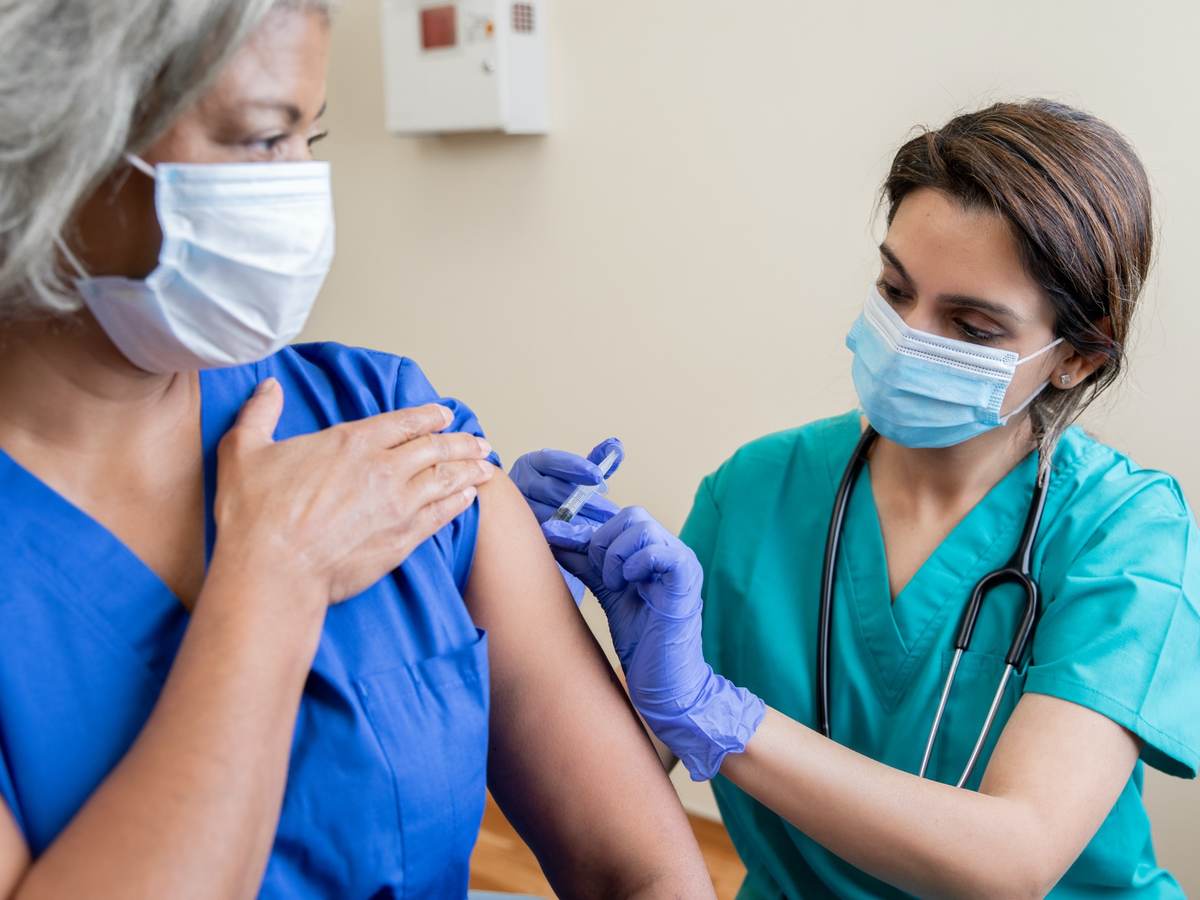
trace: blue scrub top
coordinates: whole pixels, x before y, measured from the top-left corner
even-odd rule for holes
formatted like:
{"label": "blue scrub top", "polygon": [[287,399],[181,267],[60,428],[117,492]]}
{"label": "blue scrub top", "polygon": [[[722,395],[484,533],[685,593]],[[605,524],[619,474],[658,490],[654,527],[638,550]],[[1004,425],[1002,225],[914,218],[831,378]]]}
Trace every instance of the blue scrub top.
{"label": "blue scrub top", "polygon": [[[353,600],[331,607],[299,708],[281,819],[262,887],[263,897],[464,897],[467,889],[469,861],[484,809],[488,726],[487,637],[475,628],[462,600],[477,537],[477,504],[413,552],[400,568]],[[135,741],[158,698],[189,621],[189,614],[163,582],[111,533],[0,451],[0,678],[0,791],[35,857],[45,850]],[[200,373],[209,553],[216,535],[211,506],[216,490],[216,447],[259,381],[274,375],[285,389],[285,406],[276,436],[281,440],[383,412],[437,401],[438,396],[415,362],[329,343],[291,347],[260,364]],[[450,429],[483,435],[472,411],[456,401],[441,399],[456,414]]]}
{"label": "blue scrub top", "polygon": [[[1057,898],[1109,897],[1178,898],[1184,894],[1172,876],[1157,863],[1142,794],[1143,763],[1180,777],[1195,778],[1200,759],[1200,532],[1174,478],[1143,468],[1073,427],[1060,441],[1032,565],[1044,602],[1028,664],[1008,683],[993,730],[967,787],[977,789],[1002,729],[1023,693],[1048,694],[1090,709],[1134,733],[1141,743],[1141,759],[1104,823],[1050,895]],[[715,669],[798,721],[815,727],[813,674],[823,553],[836,491],[860,434],[858,412],[754,441],[702,483],[683,535],[705,568],[704,654]],[[995,486],[934,551],[893,603],[884,544],[866,467],[848,508],[836,575],[830,676],[832,736],[847,747],[903,771],[917,772],[953,653],[954,634],[973,586],[987,573],[1003,566],[1016,550],[1033,492],[1038,460],[1031,454]],[[739,898],[868,898],[905,896],[836,856],[723,777],[712,784],[728,830],[749,872]],[[976,740],[1002,673],[1020,596],[1009,586],[988,595],[969,651],[964,654],[930,766],[930,778],[955,783]]]}

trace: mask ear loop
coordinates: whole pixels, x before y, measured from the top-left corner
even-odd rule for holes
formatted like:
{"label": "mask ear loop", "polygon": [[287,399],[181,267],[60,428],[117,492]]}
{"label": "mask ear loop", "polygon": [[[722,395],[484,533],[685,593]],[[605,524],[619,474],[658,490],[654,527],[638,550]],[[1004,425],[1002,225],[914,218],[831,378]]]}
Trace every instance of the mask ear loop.
{"label": "mask ear loop", "polygon": [[[69,247],[61,235],[55,235],[54,243],[67,261],[81,279],[87,280],[90,276],[78,258]],[[145,174],[152,179],[157,180],[155,168],[135,154],[126,153],[124,158],[132,167]]]}
{"label": "mask ear loop", "polygon": [[156,180],[157,177],[155,168],[135,154],[126,153],[124,158],[130,165],[138,170],[152,179]]}
{"label": "mask ear loop", "polygon": [[80,279],[86,279],[90,277],[78,258],[69,247],[64,239],[59,235],[54,236],[54,242],[69,264],[76,272]]}
{"label": "mask ear loop", "polygon": [[1019,366],[1040,356],[1048,352],[1064,342],[1065,338],[1061,337],[1030,355],[1023,358],[1018,359],[1014,365]]}
{"label": "mask ear loop", "polygon": [[[89,278],[88,272],[79,261],[79,257],[71,251],[61,234],[57,234],[53,236],[55,245],[80,278]],[[125,161],[140,172],[157,181],[158,177],[153,166],[135,154],[125,154]]]}
{"label": "mask ear loop", "polygon": [[1050,385],[1048,380],[1040,385],[1026,400],[998,421],[1001,426],[1007,425],[1010,420],[1015,416],[1026,410],[1046,389]]}
{"label": "mask ear loop", "polygon": [[[999,420],[1001,425],[1007,425],[1012,418],[1027,409],[1046,389],[1050,383],[1048,378],[1021,404]],[[1061,337],[1032,354],[1017,361],[1015,366],[1019,366],[1024,363],[1043,355],[1064,342],[1065,338]]]}

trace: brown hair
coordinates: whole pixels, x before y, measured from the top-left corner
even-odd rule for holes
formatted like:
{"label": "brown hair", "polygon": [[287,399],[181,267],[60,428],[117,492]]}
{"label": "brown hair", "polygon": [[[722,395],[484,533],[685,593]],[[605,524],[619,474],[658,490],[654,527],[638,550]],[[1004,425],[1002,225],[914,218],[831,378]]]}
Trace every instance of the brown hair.
{"label": "brown hair", "polygon": [[1039,99],[1018,103],[1003,103],[956,117],[938,130],[926,130],[899,148],[884,186],[889,225],[905,196],[922,187],[935,188],[969,207],[993,210],[1009,223],[1026,266],[1054,308],[1056,334],[1082,354],[1104,359],[1094,374],[1072,390],[1045,390],[1030,407],[1032,423],[1046,461],[1062,433],[1121,374],[1133,311],[1151,266],[1153,241],[1151,194],[1145,170],[1129,143],[1113,128],[1091,115],[1059,103]]}

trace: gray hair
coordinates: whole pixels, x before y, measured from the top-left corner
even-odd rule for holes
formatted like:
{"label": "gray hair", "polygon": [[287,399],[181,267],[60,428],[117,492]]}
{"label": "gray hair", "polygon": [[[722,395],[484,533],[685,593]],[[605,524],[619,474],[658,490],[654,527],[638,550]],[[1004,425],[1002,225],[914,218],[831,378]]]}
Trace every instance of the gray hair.
{"label": "gray hair", "polygon": [[77,209],[101,184],[127,152],[139,152],[157,138],[207,86],[226,61],[275,6],[330,11],[330,0],[0,0],[0,319],[77,311],[81,300],[62,278],[56,244]]}

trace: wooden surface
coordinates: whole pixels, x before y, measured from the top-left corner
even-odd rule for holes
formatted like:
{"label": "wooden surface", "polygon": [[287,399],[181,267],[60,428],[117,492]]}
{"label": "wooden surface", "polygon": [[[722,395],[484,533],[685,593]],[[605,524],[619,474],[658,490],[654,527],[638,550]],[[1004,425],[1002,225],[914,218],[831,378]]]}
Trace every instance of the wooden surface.
{"label": "wooden surface", "polygon": [[[524,893],[547,898],[554,896],[535,859],[489,796],[483,824],[472,861],[471,872],[471,885],[473,889]],[[718,899],[733,900],[746,872],[733,847],[723,826],[717,822],[691,816],[691,823],[713,879]]]}

